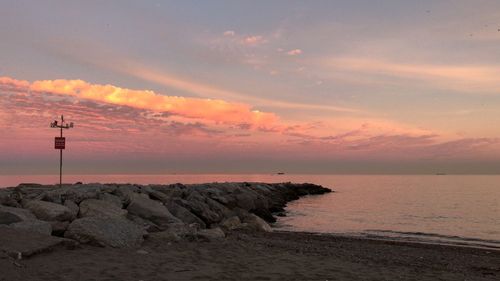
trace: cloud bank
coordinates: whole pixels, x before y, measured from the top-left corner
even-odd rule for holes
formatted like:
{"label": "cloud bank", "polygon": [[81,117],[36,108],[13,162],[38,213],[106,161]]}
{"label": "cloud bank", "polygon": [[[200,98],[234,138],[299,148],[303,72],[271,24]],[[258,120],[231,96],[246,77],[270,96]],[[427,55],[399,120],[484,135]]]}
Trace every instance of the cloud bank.
{"label": "cloud bank", "polygon": [[0,151],[4,157],[2,166],[10,161],[44,159],[51,156],[51,141],[56,132],[48,127],[49,122],[63,113],[67,120],[75,122],[77,126],[68,133],[71,150],[79,161],[94,159],[116,159],[117,163],[141,157],[142,161],[165,161],[174,159],[185,164],[210,159],[231,159],[243,169],[256,166],[263,159],[276,159],[276,163],[314,161],[325,163],[334,159],[346,161],[409,161],[494,160],[500,157],[499,139],[486,138],[453,138],[443,133],[422,129],[392,121],[378,118],[360,118],[333,117],[309,123],[294,122],[282,119],[275,113],[258,111],[246,104],[216,100],[163,95],[149,90],[133,90],[110,85],[93,84],[82,80],[43,80],[31,82],[0,76],[0,130],[9,133],[9,137],[0,139]]}
{"label": "cloud bank", "polygon": [[205,122],[221,123],[230,125],[245,126],[250,129],[259,130],[276,130],[283,127],[278,118],[275,114],[262,112],[253,109],[249,106],[241,103],[232,103],[221,100],[203,99],[161,95],[149,90],[134,90],[122,88],[111,85],[105,85],[93,84],[80,80],[63,80],[65,79],[35,81],[31,83],[6,77],[1,77],[0,82],[5,89],[27,90],[37,93],[45,93],[56,94],[74,97],[80,99],[147,110],[156,112],[160,112],[192,119],[199,119]]}

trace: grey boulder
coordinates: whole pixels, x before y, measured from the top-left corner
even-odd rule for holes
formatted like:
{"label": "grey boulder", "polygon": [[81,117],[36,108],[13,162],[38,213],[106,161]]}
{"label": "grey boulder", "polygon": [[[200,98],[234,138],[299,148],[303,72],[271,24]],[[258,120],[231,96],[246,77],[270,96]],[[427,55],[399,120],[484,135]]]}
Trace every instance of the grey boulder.
{"label": "grey boulder", "polygon": [[248,228],[252,230],[258,231],[269,232],[273,232],[273,231],[270,225],[265,221],[261,218],[257,216],[254,214],[250,214],[244,218],[243,222],[246,223],[247,227]]}
{"label": "grey boulder", "polygon": [[120,198],[125,204],[128,204],[130,202],[131,196],[138,193],[139,192],[139,188],[133,185],[119,185],[114,192],[114,194]]}
{"label": "grey boulder", "polygon": [[148,236],[148,240],[159,240],[159,242],[163,241],[172,242],[177,242],[186,239],[190,239],[194,238],[198,230],[198,225],[194,224],[174,223],[168,225],[166,230],[160,232],[150,233]]}
{"label": "grey boulder", "polygon": [[33,201],[28,201],[24,203],[24,207],[29,210],[39,219],[47,221],[63,221],[70,220],[74,219],[74,215],[68,207],[55,203],[43,201],[35,200],[31,200]]}
{"label": "grey boulder", "polygon": [[207,225],[220,222],[224,218],[220,214],[212,210],[209,205],[205,202],[205,198],[200,193],[196,191],[192,191],[185,200],[179,199],[175,200],[175,202],[184,207],[188,209],[204,221]]}
{"label": "grey boulder", "polygon": [[128,215],[127,213],[127,219],[131,221],[141,227],[144,231],[149,232],[158,232],[162,230],[159,226],[152,222],[148,220],[144,219],[140,217],[129,213]]}
{"label": "grey boulder", "polygon": [[125,219],[105,217],[88,217],[75,220],[69,225],[64,237],[79,241],[81,243],[87,243],[99,246],[107,246],[117,248],[123,248],[136,247],[140,246],[143,241],[143,229],[137,225]]}
{"label": "grey boulder", "polygon": [[241,221],[238,216],[235,216],[228,218],[221,222],[220,225],[223,228],[227,230],[233,230],[237,229],[242,228],[242,224]]}
{"label": "grey boulder", "polygon": [[9,224],[28,220],[32,220],[36,219],[35,215],[32,214],[29,210],[21,209],[22,208],[9,207],[0,205],[0,224]]}
{"label": "grey boulder", "polygon": [[203,241],[215,241],[220,240],[225,238],[225,234],[222,230],[221,228],[217,227],[218,228],[206,229],[202,229],[197,232],[196,235],[197,238]]}
{"label": "grey boulder", "polygon": [[122,208],[123,206],[122,199],[119,197],[115,195],[113,195],[109,193],[103,193],[99,196],[99,200],[100,199],[114,205],[119,208]]}
{"label": "grey boulder", "polygon": [[111,188],[100,184],[89,184],[87,185],[69,186],[65,186],[61,188],[53,189],[45,192],[43,199],[52,202],[57,203],[61,203],[66,200],[70,200],[78,204],[82,201],[86,199],[93,199],[98,198],[98,194]]}
{"label": "grey boulder", "polygon": [[63,205],[70,209],[72,216],[76,218],[79,212],[79,207],[74,201],[70,200],[65,200]]}
{"label": "grey boulder", "polygon": [[201,228],[205,228],[206,226],[204,222],[198,217],[187,209],[178,204],[173,201],[168,202],[166,205],[168,209],[174,216],[178,218],[183,222],[189,224],[193,223],[197,223]]}
{"label": "grey boulder", "polygon": [[57,236],[63,237],[65,232],[67,229],[70,223],[67,221],[59,222],[61,221],[52,221],[50,223],[52,227],[52,235]]}
{"label": "grey boulder", "polygon": [[0,193],[0,205],[3,205],[13,207],[20,207],[20,205],[14,197],[15,197],[15,194],[5,192],[3,193],[4,194]]}
{"label": "grey boulder", "polygon": [[136,215],[142,218],[150,221],[158,225],[163,225],[171,223],[177,223],[181,222],[179,219],[172,215],[166,207],[160,202],[147,198],[144,196],[133,194],[135,195],[130,196],[130,203],[127,208],[128,212],[134,215]]}
{"label": "grey boulder", "polygon": [[34,232],[47,235],[51,235],[52,231],[52,228],[51,223],[44,221],[33,219],[35,220],[29,220],[13,223],[9,225],[9,227],[15,229],[19,229],[31,232]]}
{"label": "grey boulder", "polygon": [[80,203],[79,217],[90,217],[94,216],[101,217],[118,217],[125,218],[127,214],[127,211],[118,206],[107,201],[95,199],[86,199]]}

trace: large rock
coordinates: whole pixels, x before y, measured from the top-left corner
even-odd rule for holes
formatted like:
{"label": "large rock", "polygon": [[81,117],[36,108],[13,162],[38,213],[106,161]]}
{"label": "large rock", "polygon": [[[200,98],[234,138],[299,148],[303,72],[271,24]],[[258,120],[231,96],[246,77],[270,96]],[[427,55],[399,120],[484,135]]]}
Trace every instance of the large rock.
{"label": "large rock", "polygon": [[220,225],[223,228],[227,230],[233,230],[237,229],[242,228],[242,224],[241,221],[238,216],[235,216],[228,218],[221,222]]}
{"label": "large rock", "polygon": [[255,204],[254,200],[258,199],[257,198],[256,194],[254,194],[247,190],[243,190],[237,189],[238,193],[235,195],[235,199],[238,207],[248,211],[254,209],[255,209]]}
{"label": "large rock", "polygon": [[161,192],[168,196],[169,198],[178,197],[184,197],[185,193],[186,193],[188,188],[185,185],[178,183],[174,184],[168,185],[149,185],[153,190]]}
{"label": "large rock", "polygon": [[159,226],[152,222],[148,220],[142,218],[138,216],[128,213],[127,215],[127,219],[133,222],[139,226],[145,231],[149,233],[154,232],[158,232],[162,230]]}
{"label": "large rock", "polygon": [[90,217],[94,216],[101,217],[118,217],[125,218],[127,214],[127,211],[116,205],[107,201],[95,199],[86,199],[80,203],[80,208],[79,217]]}
{"label": "large rock", "polygon": [[114,191],[114,187],[108,185],[96,184],[86,184],[88,185],[65,186],[61,188],[57,188],[44,192],[43,199],[44,201],[48,201],[60,204],[66,200],[70,200],[78,204],[82,201],[88,199],[97,199],[100,193],[105,192],[109,192]]}
{"label": "large rock", "polygon": [[163,225],[171,223],[177,223],[181,222],[179,219],[172,215],[166,207],[160,202],[153,200],[147,198],[143,196],[134,194],[135,195],[130,196],[130,203],[127,208],[128,212],[150,221],[158,225]]}
{"label": "large rock", "polygon": [[[249,186],[245,188],[239,188],[235,190],[234,198],[236,202],[236,206],[240,208],[251,212],[256,214],[262,218],[269,222],[275,222],[276,220],[273,216],[270,210],[270,203],[268,198],[273,196],[269,194],[264,190],[262,186],[258,187],[250,184],[248,184]],[[266,193],[266,196],[262,195]]]}
{"label": "large rock", "polygon": [[123,203],[120,197],[113,195],[109,193],[104,193],[99,196],[99,199],[110,203],[114,205],[119,208],[121,208],[123,207]]}
{"label": "large rock", "polygon": [[148,193],[151,198],[157,200],[162,201],[160,202],[166,203],[170,201],[171,197],[168,195],[162,192],[154,190],[150,187],[149,186],[150,191]]}
{"label": "large rock", "polygon": [[269,224],[261,218],[253,214],[250,214],[244,218],[243,222],[246,223],[248,228],[252,230],[258,231],[271,232],[273,231]]}
{"label": "large rock", "polygon": [[218,202],[212,199],[207,197],[205,200],[206,203],[212,211],[218,214],[221,219],[221,220],[234,216],[234,213],[225,206]]}
{"label": "large rock", "polygon": [[152,233],[148,234],[147,239],[150,240],[159,240],[159,242],[176,242],[184,240],[190,240],[194,239],[199,228],[196,224],[173,223],[167,226],[166,230],[159,232]]}
{"label": "large rock", "polygon": [[39,219],[47,221],[63,221],[70,220],[74,219],[74,215],[68,207],[58,204],[50,202],[36,200],[24,202],[24,207],[28,209]]}
{"label": "large rock", "polygon": [[20,229],[16,229],[8,227],[0,227],[0,253],[4,252],[14,258],[19,259],[40,253],[54,250],[55,248],[62,247],[67,247],[74,248],[78,243],[73,240],[65,239],[30,231]]}
{"label": "large rock", "polygon": [[8,206],[13,207],[20,207],[20,205],[14,197],[16,195],[11,192],[7,192],[5,191],[1,193],[0,194],[0,205]]}
{"label": "large rock", "polygon": [[51,235],[52,231],[52,228],[51,223],[44,221],[33,219],[35,220],[29,220],[13,223],[9,225],[9,227],[15,229],[19,229],[31,232],[36,232],[41,234],[50,235]]}
{"label": "large rock", "polygon": [[178,204],[173,201],[169,201],[166,205],[168,209],[174,216],[178,218],[183,222],[189,224],[193,223],[197,223],[201,228],[205,228],[206,226],[204,222],[198,217],[187,209]]}
{"label": "large rock", "polygon": [[139,188],[133,185],[127,185],[122,185],[118,186],[114,192],[114,194],[118,196],[122,201],[125,205],[129,204],[131,197],[132,196],[138,192],[139,192]]}
{"label": "large rock", "polygon": [[173,200],[180,205],[188,209],[203,220],[207,226],[213,223],[217,223],[224,219],[224,216],[212,210],[210,206],[206,202],[205,197],[196,191],[192,191],[186,198],[185,200]]}
{"label": "large rock", "polygon": [[218,228],[208,229],[202,229],[197,232],[196,235],[197,238],[203,241],[215,241],[220,240],[225,238],[225,234],[222,230],[221,228],[217,227]]}
{"label": "large rock", "polygon": [[105,217],[87,217],[74,220],[69,226],[65,234],[65,237],[79,241],[81,243],[87,243],[99,246],[108,246],[118,248],[136,247],[140,246],[143,241],[143,229],[137,225],[125,219]]}
{"label": "large rock", "polygon": [[235,214],[241,221],[242,223],[250,214],[249,212],[243,209],[237,207],[232,210]]}
{"label": "large rock", "polygon": [[70,209],[72,216],[76,218],[79,212],[79,207],[74,201],[70,200],[65,200],[63,205]]}
{"label": "large rock", "polygon": [[52,227],[52,232],[51,234],[55,236],[59,236],[63,237],[65,232],[67,229],[70,223],[67,221],[59,222],[61,221],[52,221],[54,222],[50,222],[50,223]]}
{"label": "large rock", "polygon": [[28,220],[32,220],[36,219],[35,215],[34,215],[28,210],[23,209],[19,208],[9,207],[0,205],[0,224],[9,224]]}

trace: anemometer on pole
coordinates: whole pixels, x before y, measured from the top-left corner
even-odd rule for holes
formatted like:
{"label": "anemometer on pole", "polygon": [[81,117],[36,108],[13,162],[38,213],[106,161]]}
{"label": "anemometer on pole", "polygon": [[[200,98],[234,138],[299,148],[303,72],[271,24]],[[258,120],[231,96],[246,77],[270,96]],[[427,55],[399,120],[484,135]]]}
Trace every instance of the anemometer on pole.
{"label": "anemometer on pole", "polygon": [[61,116],[61,120],[59,124],[57,120],[54,120],[50,125],[51,128],[60,128],[60,137],[55,137],[55,149],[59,149],[60,151],[60,187],[62,187],[62,152],[65,148],[65,139],[63,136],[63,129],[66,129],[73,128],[75,123],[71,122],[69,124],[64,121],[64,118],[62,114]]}

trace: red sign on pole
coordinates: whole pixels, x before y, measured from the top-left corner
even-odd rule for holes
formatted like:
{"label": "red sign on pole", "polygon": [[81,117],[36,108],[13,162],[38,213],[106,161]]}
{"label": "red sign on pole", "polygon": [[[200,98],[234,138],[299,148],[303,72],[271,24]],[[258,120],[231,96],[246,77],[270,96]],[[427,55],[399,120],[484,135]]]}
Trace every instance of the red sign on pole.
{"label": "red sign on pole", "polygon": [[65,137],[55,137],[55,149],[65,149]]}

